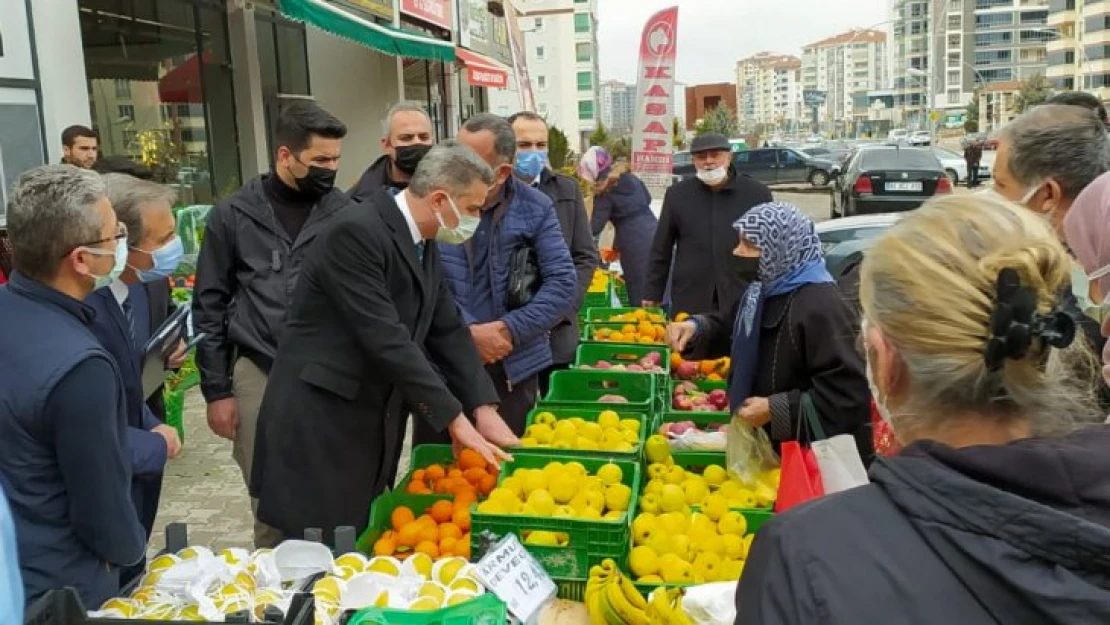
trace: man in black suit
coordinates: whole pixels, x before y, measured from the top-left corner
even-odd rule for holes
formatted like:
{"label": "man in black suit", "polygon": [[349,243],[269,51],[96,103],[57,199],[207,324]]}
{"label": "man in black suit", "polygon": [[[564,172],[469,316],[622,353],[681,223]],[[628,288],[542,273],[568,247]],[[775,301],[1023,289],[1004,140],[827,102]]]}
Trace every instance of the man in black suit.
{"label": "man in black suit", "polygon": [[591,232],[590,218],[586,210],[582,192],[576,180],[552,170],[548,161],[549,129],[545,120],[535,113],[523,111],[511,116],[509,120],[517,140],[517,151],[514,166],[514,174],[552,198],[557,218],[575,266],[577,282],[573,308],[551,332],[550,337],[553,365],[539,376],[540,398],[547,394],[552,371],[568,368],[575,360],[579,339],[578,314],[595,272],[599,265],[598,251]]}
{"label": "man in black suit", "polygon": [[258,499],[258,519],[289,536],[300,536],[307,527],[322,528],[328,538],[335,526],[350,525],[365,530],[371,500],[394,482],[408,413],[450,433],[456,448],[469,447],[493,463],[508,457],[499,447],[518,443],[494,407],[499,399],[441,273],[437,242],[459,244],[473,235],[494,173],[472,150],[450,140],[430,151],[423,159],[407,189],[394,196],[382,189],[363,203],[364,210],[343,211],[307,255],[260,411],[250,494]]}
{"label": "man in black suit", "polygon": [[[168,280],[182,257],[181,243],[175,232],[175,220],[171,210],[177,194],[172,188],[119,173],[109,173],[102,177],[117,218],[127,229],[128,254],[126,267],[118,279],[90,294],[85,301],[96,313],[90,328],[116,361],[121,374],[127,413],[126,447],[131,459],[133,503],[148,540],[152,531],[159,503],[165,463],[180,453],[181,445],[177,431],[165,423],[160,390],[153,394],[160,399],[153,405],[146,401],[142,383],[142,354],[144,345],[170,314],[172,305]],[[121,571],[121,586],[144,571],[144,562],[140,562]],[[186,357],[183,343],[166,363],[171,368],[179,368]]]}

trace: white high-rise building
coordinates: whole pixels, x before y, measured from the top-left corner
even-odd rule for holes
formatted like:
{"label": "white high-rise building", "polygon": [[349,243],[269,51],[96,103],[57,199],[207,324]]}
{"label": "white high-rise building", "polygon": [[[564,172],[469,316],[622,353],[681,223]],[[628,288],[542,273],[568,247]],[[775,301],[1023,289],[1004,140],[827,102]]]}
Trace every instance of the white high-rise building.
{"label": "white high-rise building", "polygon": [[868,118],[868,92],[884,88],[888,83],[887,33],[879,30],[856,29],[808,45],[803,48],[802,67],[802,89],[824,92],[826,101],[818,110],[818,119],[822,126],[828,129],[845,129],[851,124]]}
{"label": "white high-rise building", "polygon": [[[558,127],[566,134],[573,150],[580,151],[596,128],[601,115],[597,28],[597,0],[515,0],[519,26],[524,36],[527,63],[538,114],[545,117],[550,125]],[[490,111],[502,115],[509,115],[521,109],[520,98],[513,79],[508,89],[490,91]],[[507,1],[506,10],[511,8]]]}
{"label": "white high-rise building", "polygon": [[630,134],[635,120],[635,105],[636,91],[635,86],[615,80],[602,81],[600,92],[601,114],[601,123],[612,133],[620,135]]}
{"label": "white high-rise building", "polygon": [[736,79],[738,111],[741,124],[750,126],[755,124],[772,125],[781,128],[790,127],[801,120],[801,66],[801,60],[793,56],[763,52],[737,62]]}
{"label": "white high-rise building", "polygon": [[1104,42],[1110,41],[1110,4],[1099,0],[1062,0],[1051,2],[1047,26],[1059,32],[1059,37],[1047,44],[1048,63],[1047,76],[1056,89],[1091,91],[1104,101],[1110,99],[1110,63],[1103,59],[1106,55]]}

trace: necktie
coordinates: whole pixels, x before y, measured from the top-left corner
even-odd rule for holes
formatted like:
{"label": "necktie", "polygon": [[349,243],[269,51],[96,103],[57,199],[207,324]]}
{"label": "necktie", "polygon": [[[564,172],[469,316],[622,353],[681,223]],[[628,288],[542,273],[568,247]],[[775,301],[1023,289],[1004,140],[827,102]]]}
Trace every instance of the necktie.
{"label": "necktie", "polygon": [[120,303],[127,323],[128,335],[131,347],[134,349],[136,341],[135,336],[134,316],[132,302],[129,296]]}
{"label": "necktie", "polygon": [[415,249],[418,260],[421,265],[423,264],[426,242],[422,240],[415,244]]}

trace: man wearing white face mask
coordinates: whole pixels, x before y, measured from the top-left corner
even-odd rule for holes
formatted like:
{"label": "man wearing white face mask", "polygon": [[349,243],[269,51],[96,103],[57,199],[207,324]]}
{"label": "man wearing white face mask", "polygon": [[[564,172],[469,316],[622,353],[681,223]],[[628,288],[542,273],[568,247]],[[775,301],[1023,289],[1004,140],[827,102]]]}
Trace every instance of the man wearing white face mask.
{"label": "man wearing white face mask", "polygon": [[409,414],[439,431],[448,431],[456,448],[472,448],[493,464],[509,457],[499,448],[519,443],[497,411],[498,396],[482,364],[470,332],[462,320],[439,265],[439,243],[461,244],[473,235],[495,174],[472,150],[446,140],[423,157],[407,189],[395,196],[383,189],[364,202],[361,210],[344,211],[308,253],[261,406],[251,479],[251,494],[258,499],[258,519],[290,537],[301,536],[306,527],[324,528],[327,543],[336,526],[366,528],[371,500],[394,483]]}
{"label": "man wearing white face mask", "polygon": [[4,482],[16,528],[17,548],[27,603],[33,602],[48,590],[74,586],[85,605],[96,606],[119,592],[119,569],[137,562],[144,554],[146,538],[130,498],[131,468],[125,444],[127,421],[119,366],[89,328],[96,313],[83,301],[96,287],[106,285],[125,268],[127,230],[116,219],[99,174],[67,165],[48,165],[23,174],[11,192],[7,215],[15,267],[9,284],[0,291],[0,403],[0,482]]}
{"label": "man wearing white face mask", "polygon": [[671,314],[684,312],[692,315],[732,309],[749,282],[756,277],[757,263],[751,261],[744,271],[737,271],[732,251],[735,246],[735,235],[732,225],[752,207],[772,201],[772,194],[766,186],[738,172],[732,164],[731,146],[726,136],[714,133],[707,133],[694,138],[690,149],[697,172],[696,178],[686,179],[671,186],[665,196],[649,260],[643,306],[658,306],[662,301],[669,280],[671,285]]}
{"label": "man wearing white face mask", "polygon": [[[182,259],[182,244],[175,231],[175,221],[171,208],[177,193],[170,187],[118,173],[108,173],[103,176],[108,195],[118,218],[128,229],[128,255],[126,268],[114,282],[93,292],[85,301],[97,312],[92,328],[103,346],[111,352],[120,368],[126,401],[128,424],[126,441],[132,463],[132,499],[148,538],[154,526],[166,460],[180,455],[181,443],[177,431],[165,423],[160,388],[154,392],[159,400],[148,405],[142,382],[143,349],[152,334],[175,309],[171,298],[168,279]],[[179,344],[178,349],[167,361],[167,368],[179,368],[185,359],[184,344]],[[121,572],[121,587],[144,570],[141,562]]]}

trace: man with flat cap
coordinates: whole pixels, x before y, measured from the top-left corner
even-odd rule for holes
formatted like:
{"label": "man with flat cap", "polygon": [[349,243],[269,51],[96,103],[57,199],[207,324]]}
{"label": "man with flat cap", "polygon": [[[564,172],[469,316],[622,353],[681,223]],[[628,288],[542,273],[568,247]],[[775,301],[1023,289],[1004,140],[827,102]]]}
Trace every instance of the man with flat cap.
{"label": "man with flat cap", "polygon": [[772,201],[771,192],[766,186],[738,172],[732,163],[732,150],[727,137],[717,133],[705,133],[693,139],[690,149],[697,176],[676,183],[667,190],[649,259],[643,306],[658,306],[662,301],[669,278],[671,286],[671,315],[683,312],[693,315],[731,309],[756,274],[759,259],[742,259],[731,254],[736,245],[736,236],[732,224],[754,206]]}

